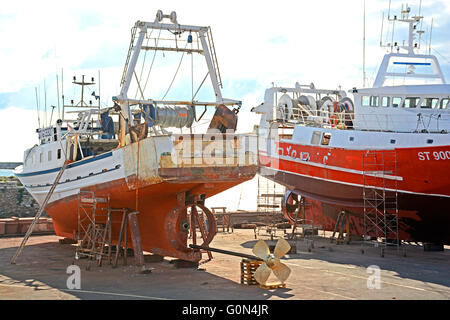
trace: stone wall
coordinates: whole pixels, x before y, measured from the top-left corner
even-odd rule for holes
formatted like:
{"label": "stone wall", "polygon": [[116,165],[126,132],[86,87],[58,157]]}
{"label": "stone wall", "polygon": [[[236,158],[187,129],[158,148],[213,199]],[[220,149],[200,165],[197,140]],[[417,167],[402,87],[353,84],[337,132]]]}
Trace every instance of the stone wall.
{"label": "stone wall", "polygon": [[[13,177],[8,178],[0,178],[0,218],[17,217],[34,217],[39,209],[39,205],[37,203],[24,187]],[[45,212],[41,215],[46,218]]]}
{"label": "stone wall", "polygon": [[14,169],[19,166],[23,164],[24,163],[18,162],[0,162],[0,169]]}

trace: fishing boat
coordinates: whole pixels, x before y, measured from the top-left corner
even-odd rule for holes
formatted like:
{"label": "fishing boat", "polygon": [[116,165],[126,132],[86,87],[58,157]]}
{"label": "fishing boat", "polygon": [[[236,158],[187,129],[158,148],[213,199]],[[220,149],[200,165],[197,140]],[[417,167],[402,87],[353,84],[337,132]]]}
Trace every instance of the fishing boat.
{"label": "fishing boat", "polygon": [[[394,42],[384,45],[391,51],[384,56],[372,87],[366,88],[354,88],[346,92],[342,90],[324,90],[315,88],[314,84],[304,85],[296,83],[294,87],[273,87],[266,90],[263,103],[252,110],[262,116],[258,127],[259,143],[260,174],[285,186],[288,190],[284,198],[284,210],[286,218],[292,223],[313,221],[331,232],[343,221],[339,214],[346,214],[349,220],[350,232],[369,240],[376,240],[385,244],[397,243],[401,240],[439,244],[450,244],[450,133],[450,86],[446,82],[438,61],[435,55],[419,53],[420,45],[415,42],[422,33],[419,29],[422,16],[410,16],[410,7],[405,7],[399,16],[388,17],[391,24],[408,24],[409,40],[401,44]],[[303,207],[299,209],[300,199],[304,199]]]}
{"label": "fishing boat", "polygon": [[[23,166],[15,168],[15,174],[30,193],[52,218],[56,235],[80,241],[83,236],[80,232],[80,194],[91,195],[94,202],[98,198],[108,199],[108,210],[125,210],[129,212],[138,212],[138,223],[143,250],[157,254],[195,262],[199,262],[202,253],[188,247],[188,236],[195,244],[197,227],[201,231],[204,245],[209,245],[215,234],[215,217],[205,205],[205,199],[252,178],[257,170],[257,153],[245,147],[251,136],[236,133],[238,114],[242,101],[223,98],[219,68],[210,27],[179,24],[175,11],[168,15],[159,10],[153,22],[137,21],[131,30],[131,40],[121,82],[120,94],[112,98],[112,107],[93,106],[92,100],[85,102],[85,96],[88,88],[95,84],[95,79],[84,76],[73,78],[73,84],[81,87],[81,101],[65,103],[63,94],[63,115],[52,125],[37,129],[40,143],[24,152]],[[206,62],[207,72],[197,92],[207,79],[211,80],[216,101],[198,101],[194,93],[184,100],[150,99],[145,97],[146,81],[138,67],[151,62],[150,71],[154,65],[155,55],[162,52],[177,53],[185,56],[198,54]],[[116,243],[121,235],[121,219],[112,220],[112,244]],[[193,129],[211,109],[212,118],[201,133]],[[153,59],[146,59],[142,51],[154,53]],[[129,88],[136,89],[139,97],[133,98]],[[92,95],[95,103],[99,98],[94,91]],[[191,87],[180,91],[192,93]]]}

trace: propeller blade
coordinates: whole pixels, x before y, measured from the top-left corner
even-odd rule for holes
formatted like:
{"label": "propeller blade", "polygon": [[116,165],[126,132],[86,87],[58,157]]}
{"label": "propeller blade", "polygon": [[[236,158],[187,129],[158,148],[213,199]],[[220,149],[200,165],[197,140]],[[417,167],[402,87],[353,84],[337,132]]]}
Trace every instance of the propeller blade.
{"label": "propeller blade", "polygon": [[278,258],[280,259],[281,258],[291,249],[291,247],[287,241],[281,238],[278,241],[274,250],[274,255]]}
{"label": "propeller blade", "polygon": [[262,240],[259,240],[255,245],[252,251],[257,257],[261,258],[265,261],[269,257],[270,253],[270,250],[266,243]]}
{"label": "propeller blade", "polygon": [[269,277],[270,276],[271,270],[264,261],[257,269],[254,274],[254,277],[257,282],[264,285]]}
{"label": "propeller blade", "polygon": [[291,269],[287,266],[284,264],[280,262],[279,262],[275,264],[275,265],[272,269],[272,270],[277,278],[283,283],[286,281],[289,276],[291,272]]}

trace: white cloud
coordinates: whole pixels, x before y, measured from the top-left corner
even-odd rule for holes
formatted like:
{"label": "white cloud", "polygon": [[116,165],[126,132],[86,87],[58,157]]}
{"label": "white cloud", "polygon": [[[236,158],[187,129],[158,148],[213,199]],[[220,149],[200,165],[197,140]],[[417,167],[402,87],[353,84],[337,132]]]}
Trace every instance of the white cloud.
{"label": "white cloud", "polygon": [[[31,1],[18,4],[8,3],[3,10],[5,17],[0,19],[0,34],[2,41],[0,56],[3,71],[7,76],[0,79],[1,91],[15,91],[26,85],[33,85],[59,68],[76,68],[85,61],[94,57],[118,56],[117,67],[122,67],[128,46],[130,28],[137,19],[152,21],[158,8],[168,13],[173,10],[177,11],[179,22],[183,24],[211,25],[223,78],[233,82],[243,78],[256,79],[266,87],[273,81],[282,84],[293,85],[295,81],[314,82],[321,87],[336,87],[340,84],[346,88],[361,85],[363,6],[363,0],[331,1],[292,1],[280,0],[275,3],[271,1],[259,1],[256,7],[253,1],[197,1],[193,3],[185,1],[129,1],[125,6],[123,2],[105,1],[82,1],[61,3],[54,1]],[[381,10],[387,11],[388,0],[370,1],[366,0],[367,17],[366,28],[368,69],[376,67],[382,50],[377,48],[381,23]],[[448,6],[444,3],[446,10],[438,14],[440,19],[446,21]],[[427,8],[436,2],[424,1],[422,7]],[[392,11],[400,7],[400,2],[393,2]],[[118,83],[119,79],[107,79],[112,83]],[[115,52],[101,51],[113,48]]]}
{"label": "white cloud", "polygon": [[37,134],[33,128],[37,128],[37,122],[36,111],[23,109],[18,107],[10,107],[5,109],[0,109],[0,126],[1,130],[0,149],[0,162],[21,162],[23,159],[23,154],[26,148],[29,148],[38,142]]}

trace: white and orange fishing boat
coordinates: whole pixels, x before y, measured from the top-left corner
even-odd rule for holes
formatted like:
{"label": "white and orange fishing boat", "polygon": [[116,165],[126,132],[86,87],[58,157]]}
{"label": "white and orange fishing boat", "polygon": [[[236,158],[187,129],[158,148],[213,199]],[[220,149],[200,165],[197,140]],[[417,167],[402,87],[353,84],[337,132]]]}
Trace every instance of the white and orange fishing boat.
{"label": "white and orange fishing boat", "polygon": [[[52,186],[56,184],[45,211],[51,216],[57,235],[78,240],[82,235],[78,234],[78,196],[81,191],[93,192],[96,197],[108,197],[111,208],[123,208],[139,212],[138,219],[142,246],[145,251],[190,261],[200,261],[201,253],[188,247],[187,241],[189,232],[194,230],[197,224],[201,228],[204,246],[209,244],[215,235],[214,217],[204,204],[205,199],[252,178],[257,170],[257,154],[245,149],[245,139],[250,136],[236,134],[237,115],[242,102],[222,97],[220,75],[210,28],[179,24],[175,12],[165,15],[159,10],[154,22],[137,21],[132,30],[132,37],[121,83],[120,95],[113,97],[114,106],[109,108],[93,107],[92,102],[86,103],[83,96],[87,86],[94,84],[94,79],[74,78],[73,83],[82,87],[82,101],[64,104],[62,117],[53,125],[38,129],[40,144],[25,151],[23,165],[15,169],[15,174],[35,199],[42,205]],[[144,68],[145,58],[139,54],[143,51],[179,53],[183,56],[197,54],[204,57],[208,71],[199,88],[210,77],[216,100],[211,102],[197,101],[194,94],[184,101],[174,101],[149,99],[144,97],[146,82],[136,66]],[[215,108],[214,115],[202,133],[192,131],[193,125],[199,123],[208,108]],[[112,223],[112,243],[117,242],[120,226],[120,219]],[[139,98],[131,99],[130,87],[139,92]],[[77,119],[69,119],[69,115],[75,110]],[[66,164],[59,181],[54,181]],[[154,58],[146,62],[153,67]],[[207,221],[198,219],[200,212]],[[191,86],[184,91],[191,93]]]}
{"label": "white and orange fishing boat", "polygon": [[450,244],[450,85],[446,83],[437,58],[430,54],[418,54],[419,47],[414,41],[422,16],[409,17],[410,9],[405,7],[400,16],[389,17],[390,21],[409,24],[409,41],[400,45],[394,43],[386,45],[393,50],[384,57],[372,88],[354,88],[347,93],[340,90],[320,90],[311,85],[296,84],[294,88],[274,87],[266,90],[263,104],[252,109],[257,113],[262,114],[259,129],[259,156],[261,164],[260,174],[288,187],[284,204],[286,216],[293,223],[299,195],[310,203],[306,208],[307,218],[333,232],[340,212],[349,212],[352,233],[362,236],[395,241],[401,240],[442,244]]}

